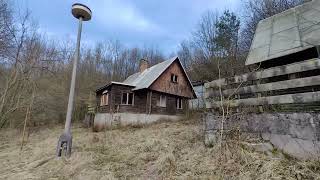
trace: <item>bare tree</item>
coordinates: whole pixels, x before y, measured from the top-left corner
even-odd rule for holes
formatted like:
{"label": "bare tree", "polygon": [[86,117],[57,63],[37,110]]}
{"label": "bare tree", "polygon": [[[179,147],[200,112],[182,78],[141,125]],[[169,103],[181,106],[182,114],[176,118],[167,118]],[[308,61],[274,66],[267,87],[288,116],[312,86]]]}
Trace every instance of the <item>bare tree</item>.
{"label": "bare tree", "polygon": [[[12,15],[13,13],[8,0],[0,0],[0,56],[1,58],[5,58],[8,54],[7,53],[9,49],[12,45],[13,41],[13,33],[14,29],[13,24],[13,19]],[[0,63],[1,65],[1,61]]]}
{"label": "bare tree", "polygon": [[179,46],[179,49],[177,53],[181,60],[183,65],[187,70],[189,69],[192,62],[192,50],[190,46],[190,42],[189,42],[185,40],[181,42]]}
{"label": "bare tree", "polygon": [[215,42],[217,29],[216,28],[216,24],[218,20],[218,14],[219,13],[211,11],[207,11],[201,18],[198,25],[197,29],[193,34],[193,41],[195,46],[202,51],[202,52],[206,58],[207,59],[209,59],[216,56],[216,47],[217,47]]}
{"label": "bare tree", "polygon": [[29,73],[26,68],[30,68],[30,66],[26,66],[29,59],[25,59],[25,55],[28,56],[27,54],[23,55],[23,51],[29,49],[24,49],[27,41],[27,30],[28,28],[27,21],[29,17],[29,12],[26,12],[22,19],[20,26],[20,31],[12,31],[14,39],[14,47],[9,57],[8,56],[9,62],[9,66],[7,75],[4,83],[5,85],[3,89],[1,89],[0,96],[0,127],[2,127],[6,124],[9,115],[17,110],[23,106],[22,100],[24,100],[22,90],[27,87],[25,83],[28,78]]}

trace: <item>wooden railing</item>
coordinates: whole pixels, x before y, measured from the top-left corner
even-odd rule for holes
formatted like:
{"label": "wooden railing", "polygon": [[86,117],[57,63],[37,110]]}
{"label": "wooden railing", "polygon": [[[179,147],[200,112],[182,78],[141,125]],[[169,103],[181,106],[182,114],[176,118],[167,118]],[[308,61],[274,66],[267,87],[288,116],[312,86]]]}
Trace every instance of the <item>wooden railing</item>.
{"label": "wooden railing", "polygon": [[[230,78],[219,79],[205,84],[205,90],[206,108],[219,108],[222,104],[230,107],[249,106],[256,106],[285,105],[300,106],[306,104],[310,105],[311,103],[315,108],[320,110],[320,102],[319,107],[316,103],[320,101],[320,59],[313,59],[305,61],[291,64],[283,66],[279,66],[237,76]],[[223,100],[221,104],[221,97],[223,97]]]}

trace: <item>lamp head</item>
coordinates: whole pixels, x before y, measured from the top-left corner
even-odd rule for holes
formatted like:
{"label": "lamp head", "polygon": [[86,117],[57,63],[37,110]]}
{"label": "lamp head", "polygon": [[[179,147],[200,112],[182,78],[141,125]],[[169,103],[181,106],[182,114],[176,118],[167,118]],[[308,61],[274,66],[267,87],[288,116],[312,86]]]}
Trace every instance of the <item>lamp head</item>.
{"label": "lamp head", "polygon": [[88,9],[88,7],[84,5],[79,3],[76,3],[72,5],[72,13],[75,18],[80,19],[78,18],[82,17],[83,21],[89,21],[91,19],[92,13],[90,9],[89,7]]}

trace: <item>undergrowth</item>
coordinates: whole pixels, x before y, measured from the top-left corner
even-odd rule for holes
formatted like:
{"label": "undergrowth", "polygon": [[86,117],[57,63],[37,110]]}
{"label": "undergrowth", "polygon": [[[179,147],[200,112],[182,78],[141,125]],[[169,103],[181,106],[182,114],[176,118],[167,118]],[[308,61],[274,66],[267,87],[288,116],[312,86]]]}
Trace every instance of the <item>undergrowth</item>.
{"label": "undergrowth", "polygon": [[21,132],[5,130],[0,132],[0,179],[48,179],[52,178],[63,179],[320,179],[320,161],[303,161],[285,156],[270,156],[245,147],[237,137],[229,138],[220,146],[215,146],[211,148],[205,147],[203,143],[203,133],[201,124],[198,120],[190,119],[186,121],[172,122],[164,122],[137,128],[130,128],[107,130],[103,132],[95,133],[88,129],[78,128],[73,129],[73,151],[71,159],[59,160],[55,158],[55,147],[59,136],[62,131],[62,127],[56,127],[48,129],[42,129],[30,135],[28,142],[22,152],[19,151]]}

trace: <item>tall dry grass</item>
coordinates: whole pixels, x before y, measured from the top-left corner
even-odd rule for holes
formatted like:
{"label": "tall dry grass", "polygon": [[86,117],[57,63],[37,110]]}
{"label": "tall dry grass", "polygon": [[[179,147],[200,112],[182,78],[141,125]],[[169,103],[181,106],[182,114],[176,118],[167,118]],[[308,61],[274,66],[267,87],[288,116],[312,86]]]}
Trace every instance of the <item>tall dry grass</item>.
{"label": "tall dry grass", "polygon": [[192,120],[177,122],[164,122],[141,128],[134,128],[116,129],[98,133],[94,133],[89,129],[80,128],[80,125],[74,125],[73,131],[74,143],[72,158],[56,160],[55,155],[55,149],[58,137],[64,127],[43,128],[35,131],[29,136],[28,142],[21,153],[19,150],[21,133],[14,130],[6,130],[0,131],[0,179],[125,179],[320,179],[320,162],[306,162],[288,158],[284,156],[268,156],[245,147],[233,140],[220,147],[206,148],[203,143],[203,135],[201,123]]}

